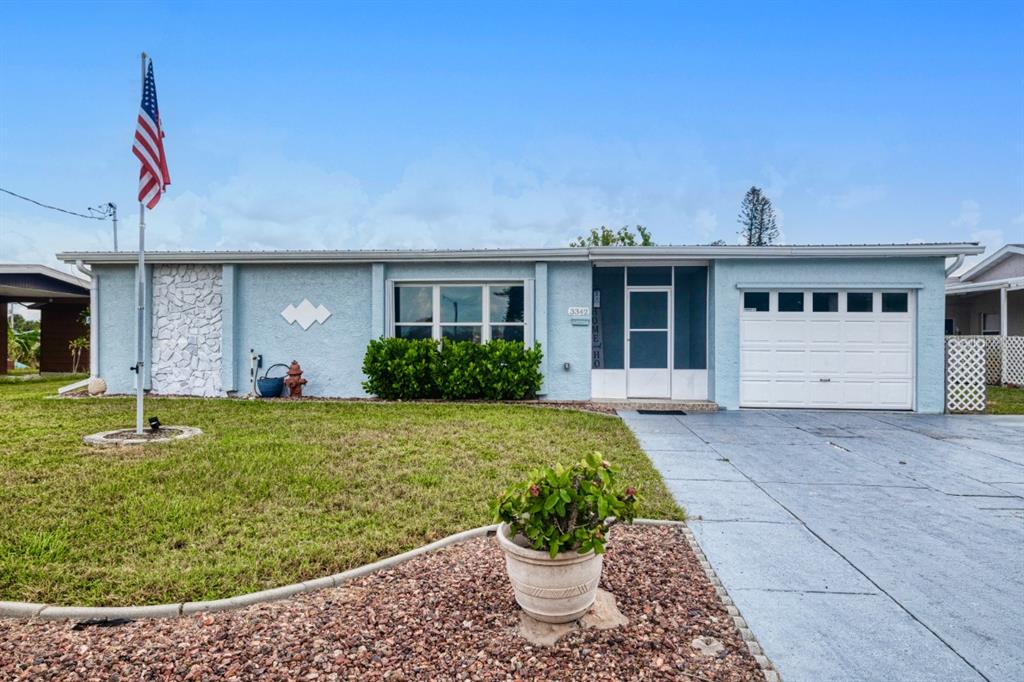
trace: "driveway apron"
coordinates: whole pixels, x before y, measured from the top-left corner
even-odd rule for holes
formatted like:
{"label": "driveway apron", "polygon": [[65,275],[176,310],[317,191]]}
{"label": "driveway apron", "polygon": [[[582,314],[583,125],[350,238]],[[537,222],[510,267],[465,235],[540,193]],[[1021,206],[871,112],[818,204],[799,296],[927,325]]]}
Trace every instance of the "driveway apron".
{"label": "driveway apron", "polygon": [[686,415],[621,414],[689,516],[691,526],[713,568],[786,682],[959,680],[1024,681],[1024,419],[806,410],[744,410]]}

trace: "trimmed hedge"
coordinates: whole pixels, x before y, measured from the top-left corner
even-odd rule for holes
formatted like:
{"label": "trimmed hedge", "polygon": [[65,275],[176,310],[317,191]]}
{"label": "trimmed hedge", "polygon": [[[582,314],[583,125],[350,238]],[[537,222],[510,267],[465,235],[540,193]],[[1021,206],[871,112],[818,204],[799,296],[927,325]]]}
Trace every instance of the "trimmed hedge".
{"label": "trimmed hedge", "polygon": [[363,372],[367,377],[362,386],[367,392],[388,400],[403,400],[433,398],[452,400],[484,399],[495,400],[517,400],[535,397],[542,384],[540,365],[543,355],[538,342],[531,349],[519,342],[496,340],[483,344],[466,341],[444,341],[383,338],[370,341],[363,363]]}

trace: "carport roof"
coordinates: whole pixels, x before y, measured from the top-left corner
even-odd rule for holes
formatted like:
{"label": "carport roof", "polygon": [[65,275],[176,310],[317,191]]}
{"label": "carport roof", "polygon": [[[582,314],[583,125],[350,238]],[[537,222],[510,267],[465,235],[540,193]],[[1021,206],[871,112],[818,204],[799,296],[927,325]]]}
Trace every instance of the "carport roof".
{"label": "carport roof", "polygon": [[[436,262],[578,261],[608,262],[728,259],[947,257],[979,254],[984,250],[977,242],[959,243],[876,244],[851,245],[701,246],[610,246],[571,248],[438,250],[285,250],[263,251],[155,251],[146,253],[146,260],[151,263],[315,263]],[[137,252],[63,252],[56,255],[66,263],[78,262],[93,264],[133,264],[137,258]]]}
{"label": "carport roof", "polygon": [[54,269],[43,265],[33,264],[0,264],[0,300],[24,302],[37,301],[44,301],[57,298],[68,299],[89,299],[89,281]]}

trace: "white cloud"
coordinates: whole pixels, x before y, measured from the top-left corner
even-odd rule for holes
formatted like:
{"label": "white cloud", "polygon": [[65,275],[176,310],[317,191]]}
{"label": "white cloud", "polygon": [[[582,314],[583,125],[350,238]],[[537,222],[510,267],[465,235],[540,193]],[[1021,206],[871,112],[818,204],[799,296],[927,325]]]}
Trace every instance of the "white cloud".
{"label": "white cloud", "polygon": [[982,215],[980,206],[977,201],[968,199],[961,201],[959,215],[950,223],[955,227],[974,229],[980,224]]}
{"label": "white cloud", "polygon": [[[11,214],[5,205],[0,213],[0,262],[39,263],[70,272],[69,268],[55,258],[55,253],[66,248],[86,250],[113,250],[112,224],[108,221],[96,221],[68,216],[55,218],[21,215]],[[125,244],[125,226],[123,220],[119,226],[120,244]]]}
{"label": "white cloud", "polygon": [[966,241],[978,242],[985,247],[985,251],[979,256],[968,256],[961,267],[953,275],[961,274],[981,260],[985,259],[1006,243],[1004,231],[1000,229],[988,228],[982,226],[983,213],[980,205],[977,201],[968,199],[961,201],[959,213],[951,222],[952,226],[959,228],[967,235]]}
{"label": "white cloud", "polygon": [[[703,242],[713,239],[719,222],[707,199],[718,190],[715,170],[701,161],[698,151],[688,151],[692,164],[678,163],[679,150],[644,149],[616,144],[604,149],[545,149],[519,162],[497,161],[472,152],[448,150],[411,163],[391,186],[371,193],[357,177],[344,172],[334,172],[309,164],[274,158],[250,165],[202,191],[176,189],[147,214],[147,248],[155,250],[199,249],[450,248],[533,246],[561,246],[595,226],[647,225],[659,243]],[[84,225],[70,218],[68,224],[15,217],[6,205],[5,229],[19,246],[7,259],[54,263],[53,253],[62,250],[110,250],[109,224]],[[138,212],[121,216],[121,249],[134,247]],[[666,176],[664,155],[670,155],[682,169],[676,177]],[[566,163],[565,152],[578,155],[573,164]]]}
{"label": "white cloud", "polygon": [[695,243],[708,243],[714,240],[714,236],[718,228],[718,220],[717,215],[713,210],[706,208],[701,208],[693,213],[689,221],[693,232],[696,236]]}
{"label": "white cloud", "polygon": [[841,210],[850,210],[881,201],[888,194],[885,185],[866,185],[852,187],[840,193],[823,197],[822,204]]}

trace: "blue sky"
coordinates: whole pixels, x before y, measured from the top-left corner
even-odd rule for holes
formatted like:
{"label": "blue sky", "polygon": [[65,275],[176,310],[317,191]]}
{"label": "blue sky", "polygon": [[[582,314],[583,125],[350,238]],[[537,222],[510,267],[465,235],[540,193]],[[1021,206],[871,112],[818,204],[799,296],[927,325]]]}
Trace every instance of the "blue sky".
{"label": "blue sky", "polygon": [[[147,221],[152,248],[315,248],[556,246],[597,225],[645,224],[659,243],[735,242],[737,207],[747,187],[759,184],[773,199],[786,243],[980,240],[992,246],[1024,239],[1024,8],[1020,3],[488,3],[0,3],[0,186],[77,211],[110,200],[121,206],[123,246],[135,238],[137,163],[129,150],[139,98],[139,51],[153,55],[173,185]],[[0,260],[52,262],[57,249],[110,249],[109,226],[45,211],[0,194]]]}

